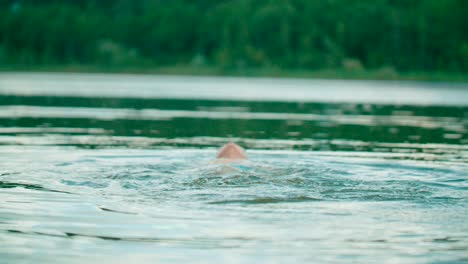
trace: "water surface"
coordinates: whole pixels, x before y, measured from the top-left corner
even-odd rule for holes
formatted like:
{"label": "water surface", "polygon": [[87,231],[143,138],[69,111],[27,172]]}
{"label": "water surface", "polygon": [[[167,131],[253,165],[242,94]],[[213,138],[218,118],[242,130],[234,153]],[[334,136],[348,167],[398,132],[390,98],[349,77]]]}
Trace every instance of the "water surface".
{"label": "water surface", "polygon": [[[11,263],[111,262],[116,263],[139,262],[260,263],[310,262],[343,263],[463,263],[468,261],[468,136],[468,90],[466,84],[324,81],[256,79],[47,74],[0,74],[0,262]],[[229,164],[218,164],[213,161],[217,147],[234,140],[248,149],[249,161]]]}

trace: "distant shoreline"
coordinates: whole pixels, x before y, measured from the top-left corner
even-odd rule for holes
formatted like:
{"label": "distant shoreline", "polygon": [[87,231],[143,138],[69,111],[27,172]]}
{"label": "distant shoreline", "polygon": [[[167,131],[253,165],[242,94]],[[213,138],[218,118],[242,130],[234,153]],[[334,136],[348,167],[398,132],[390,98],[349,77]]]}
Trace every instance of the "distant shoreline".
{"label": "distant shoreline", "polygon": [[208,66],[194,66],[186,65],[155,67],[123,66],[83,65],[48,65],[26,66],[6,66],[4,65],[0,67],[0,72],[28,72],[83,73],[112,73],[116,74],[120,73],[141,74],[176,75],[201,76],[221,76],[244,77],[274,77],[285,78],[324,79],[359,80],[380,80],[413,81],[446,82],[468,82],[468,74],[459,72],[405,72],[401,73],[393,70],[384,68],[375,70],[348,71],[343,69],[329,69],[317,70],[295,69],[263,68],[234,68],[224,69],[220,67]]}

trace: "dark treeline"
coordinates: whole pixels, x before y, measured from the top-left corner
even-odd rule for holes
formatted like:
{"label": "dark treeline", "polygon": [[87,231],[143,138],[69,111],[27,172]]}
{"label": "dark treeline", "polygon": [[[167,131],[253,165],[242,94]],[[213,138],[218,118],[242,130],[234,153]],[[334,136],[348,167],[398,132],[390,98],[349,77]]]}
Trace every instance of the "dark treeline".
{"label": "dark treeline", "polygon": [[68,65],[73,64],[118,66],[131,65],[141,67],[188,65],[224,67],[274,67],[284,69],[328,69],[343,68],[351,70],[387,68],[401,72],[420,71],[468,72],[468,0],[239,0],[235,1],[217,0],[0,0],[0,65]]}

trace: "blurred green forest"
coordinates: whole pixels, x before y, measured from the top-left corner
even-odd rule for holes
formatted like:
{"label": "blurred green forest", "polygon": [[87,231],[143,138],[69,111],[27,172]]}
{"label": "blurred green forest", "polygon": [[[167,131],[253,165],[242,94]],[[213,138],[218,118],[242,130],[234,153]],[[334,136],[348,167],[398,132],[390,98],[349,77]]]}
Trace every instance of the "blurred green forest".
{"label": "blurred green forest", "polygon": [[468,71],[468,1],[464,0],[241,0],[233,1],[217,0],[0,0],[0,66],[4,69],[11,67],[18,69],[31,67],[52,66],[58,68],[73,65],[91,66],[95,69],[145,69],[163,67],[209,68],[227,72],[231,70],[268,69],[311,71],[328,70],[355,73],[367,71],[376,71],[392,76],[407,72],[444,72],[465,75]]}

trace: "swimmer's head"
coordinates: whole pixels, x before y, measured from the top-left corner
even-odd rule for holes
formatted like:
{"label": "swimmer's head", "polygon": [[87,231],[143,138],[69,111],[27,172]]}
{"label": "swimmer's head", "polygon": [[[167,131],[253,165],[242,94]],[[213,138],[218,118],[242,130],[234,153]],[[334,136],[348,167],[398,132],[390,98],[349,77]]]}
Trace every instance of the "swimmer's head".
{"label": "swimmer's head", "polygon": [[223,146],[219,151],[217,157],[219,159],[239,160],[243,159],[247,159],[247,156],[244,149],[238,145],[234,143],[230,142]]}

